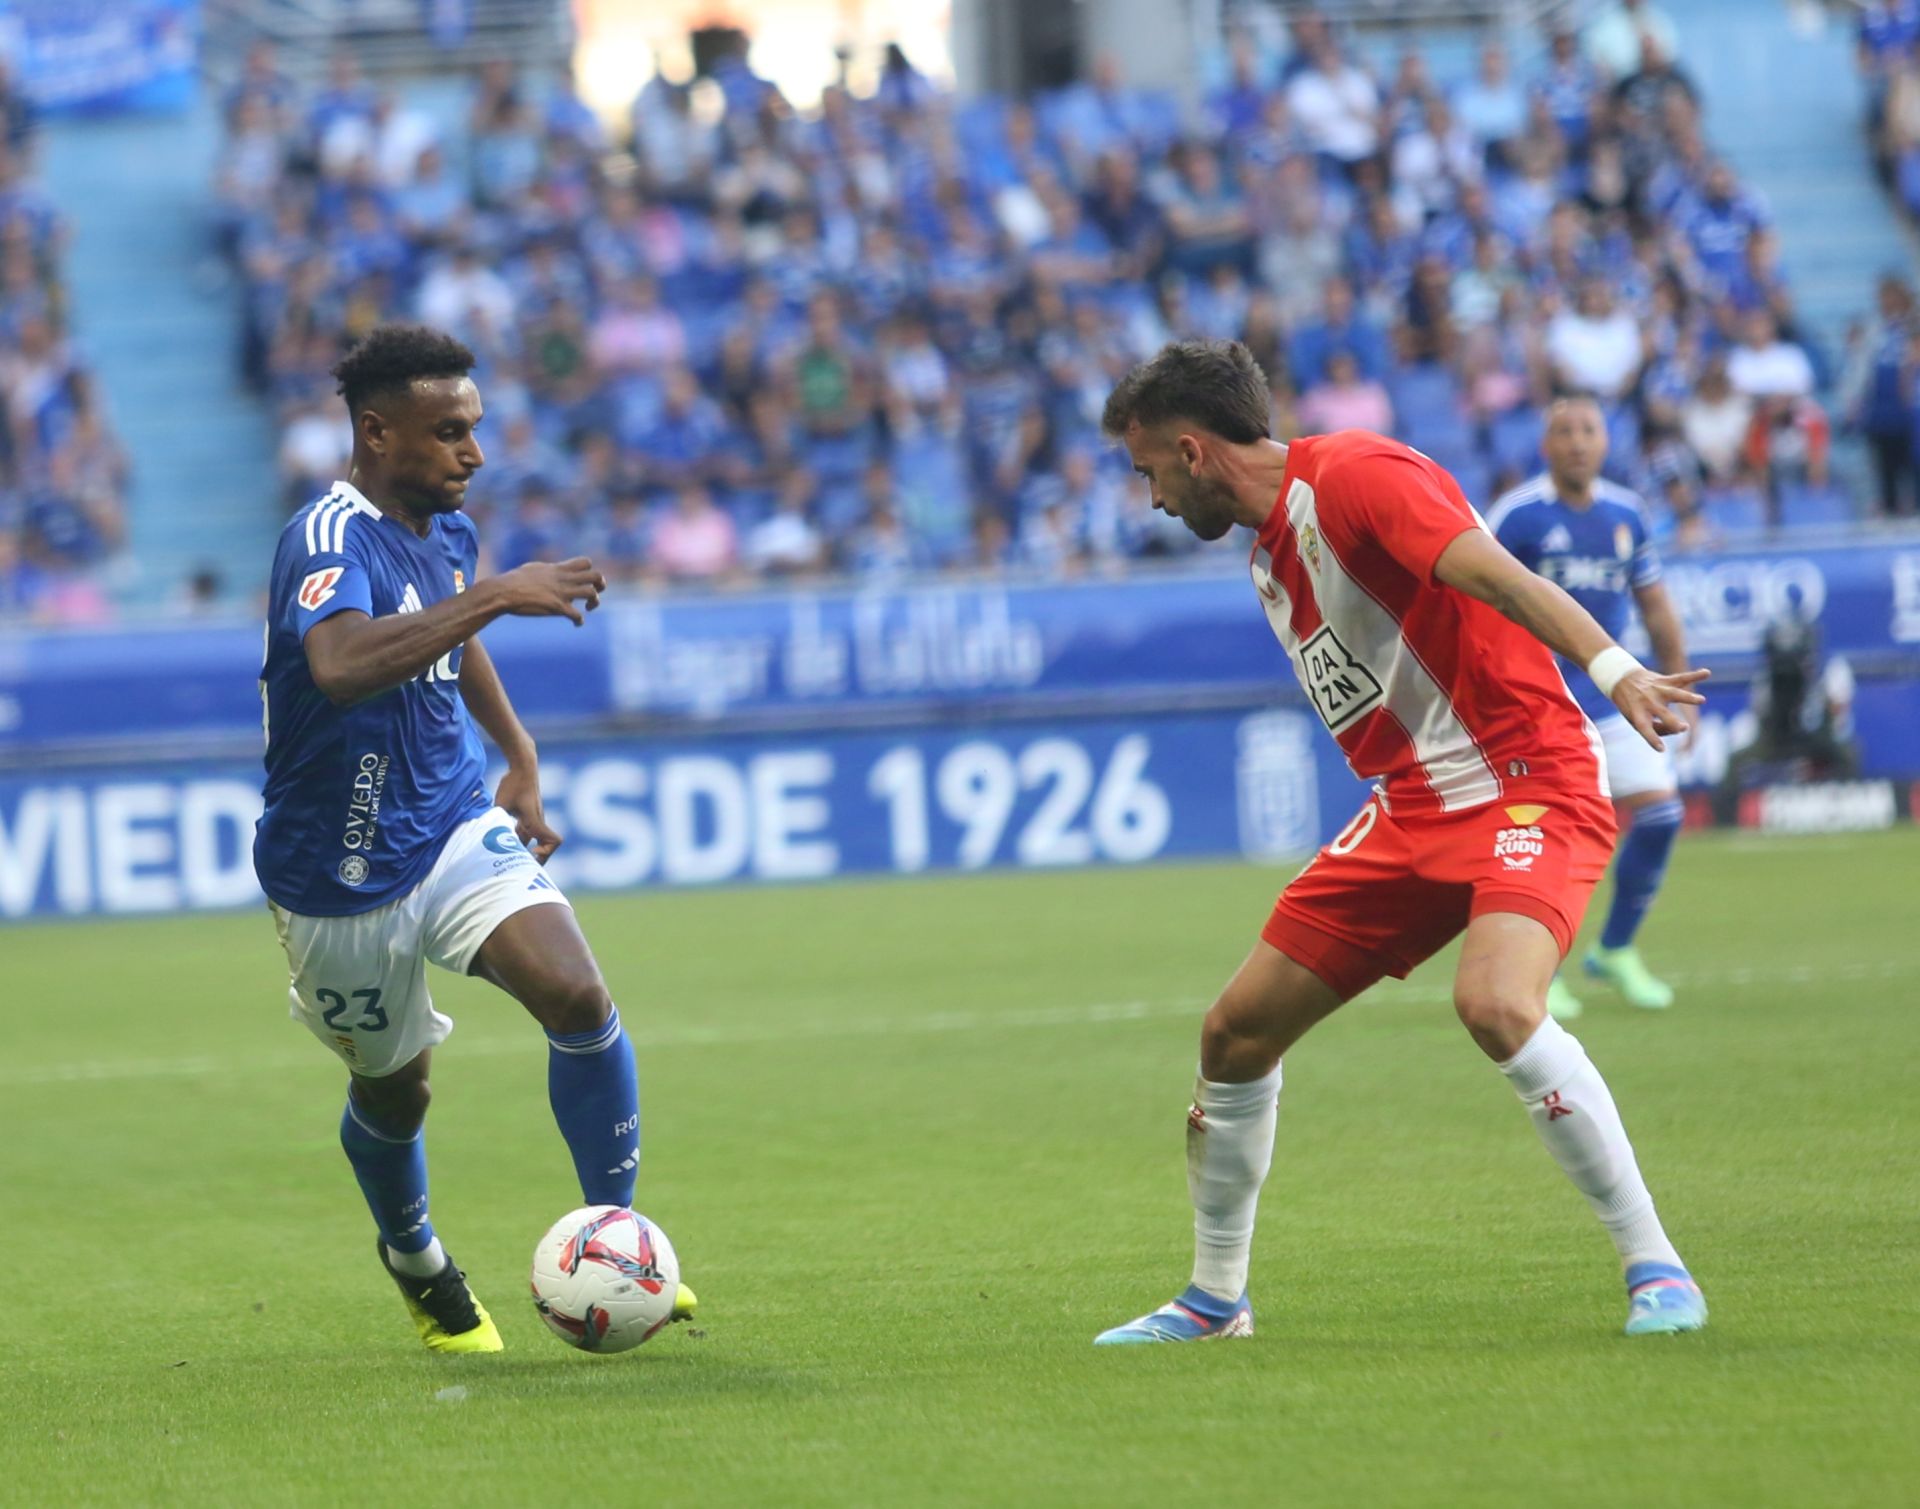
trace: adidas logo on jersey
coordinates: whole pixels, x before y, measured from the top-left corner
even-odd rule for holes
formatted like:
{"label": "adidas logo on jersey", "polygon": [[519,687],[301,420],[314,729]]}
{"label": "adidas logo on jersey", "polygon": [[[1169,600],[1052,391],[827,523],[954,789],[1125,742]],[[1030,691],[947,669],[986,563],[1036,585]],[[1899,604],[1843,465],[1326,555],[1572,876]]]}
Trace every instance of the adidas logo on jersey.
{"label": "adidas logo on jersey", "polygon": [[1556,525],[1544,536],[1540,549],[1547,553],[1571,551],[1573,547],[1570,532],[1564,525]]}
{"label": "adidas logo on jersey", "polygon": [[397,610],[401,613],[415,613],[423,611],[424,605],[413,583],[409,582],[405,586]]}

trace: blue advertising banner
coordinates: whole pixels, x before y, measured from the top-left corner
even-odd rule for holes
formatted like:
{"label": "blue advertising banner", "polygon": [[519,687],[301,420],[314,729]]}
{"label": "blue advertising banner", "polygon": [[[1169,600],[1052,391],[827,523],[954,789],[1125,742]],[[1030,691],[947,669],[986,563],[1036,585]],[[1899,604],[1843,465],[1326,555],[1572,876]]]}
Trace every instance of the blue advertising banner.
{"label": "blue advertising banner", "polygon": [[[486,631],[487,644],[527,718],[550,727],[605,721],[845,725],[943,715],[1288,701],[1298,697],[1289,670],[1240,572],[1068,585],[942,584],[905,589],[702,597],[616,596],[580,630],[546,621],[504,620]],[[0,631],[0,756],[55,746],[258,738],[260,625],[161,625],[133,630],[54,633]],[[1767,623],[1793,606],[1820,624],[1826,651],[1851,657],[1861,675],[1913,674],[1920,665],[1920,544],[1745,552],[1670,561],[1667,576],[1694,653],[1724,677],[1750,669]]]}
{"label": "blue advertising banner", "polygon": [[[541,751],[547,816],[568,840],[551,867],[561,884],[574,891],[784,881],[998,867],[1045,868],[1236,856],[1275,861],[1308,854],[1352,817],[1365,796],[1313,714],[1298,706],[873,730],[651,739],[554,740]],[[226,908],[260,903],[249,850],[261,799],[255,760],[102,766],[0,776],[0,919]],[[1867,776],[1909,776],[1920,739],[1920,687],[1911,681],[1861,685],[1852,710]],[[1689,787],[1718,783],[1749,722],[1743,689],[1716,700],[1678,770]]]}
{"label": "blue advertising banner", "polygon": [[192,99],[199,42],[200,0],[0,0],[0,56],[6,56],[34,106],[47,111],[184,110]]}
{"label": "blue advertising banner", "polygon": [[[1008,867],[1051,868],[1241,854],[1265,859],[1305,854],[1353,814],[1364,795],[1311,715],[1300,708],[899,731],[683,740],[562,742],[542,752],[547,815],[568,841],[551,868],[561,885],[582,891]],[[174,911],[258,904],[249,846],[260,803],[257,767],[236,762],[0,777],[0,918]]]}

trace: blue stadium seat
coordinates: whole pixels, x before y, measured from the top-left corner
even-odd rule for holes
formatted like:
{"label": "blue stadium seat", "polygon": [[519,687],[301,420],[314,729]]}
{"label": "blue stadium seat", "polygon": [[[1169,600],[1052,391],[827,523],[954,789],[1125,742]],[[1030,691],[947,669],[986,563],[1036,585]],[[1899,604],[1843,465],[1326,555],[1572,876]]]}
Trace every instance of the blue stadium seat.
{"label": "blue stadium seat", "polygon": [[1540,412],[1530,406],[1524,406],[1494,418],[1488,427],[1488,445],[1494,465],[1509,467],[1524,476],[1530,476],[1540,469],[1539,443],[1542,420]]}
{"label": "blue stadium seat", "polygon": [[1807,485],[1785,487],[1782,494],[1782,523],[1789,525],[1849,525],[1857,519],[1857,513],[1852,500],[1845,490],[1837,486],[1815,487]]}
{"label": "blue stadium seat", "polygon": [[1757,532],[1767,527],[1765,502],[1756,490],[1748,488],[1713,489],[1702,496],[1702,510],[1709,523],[1718,530],[1728,533]]}
{"label": "blue stadium seat", "polygon": [[1399,426],[1406,432],[1435,430],[1449,424],[1464,424],[1460,394],[1452,375],[1444,368],[1431,363],[1398,368],[1388,376],[1386,385],[1393,403]]}

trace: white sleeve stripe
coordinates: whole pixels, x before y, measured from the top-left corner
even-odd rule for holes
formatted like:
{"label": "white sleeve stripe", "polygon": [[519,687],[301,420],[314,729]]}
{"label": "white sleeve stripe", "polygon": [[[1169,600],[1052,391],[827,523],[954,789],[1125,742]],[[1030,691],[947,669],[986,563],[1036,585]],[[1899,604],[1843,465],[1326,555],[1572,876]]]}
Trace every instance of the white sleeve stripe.
{"label": "white sleeve stripe", "polygon": [[339,522],[335,534],[335,548],[336,554],[344,549],[344,542],[348,524],[355,515],[363,514],[378,517],[377,509],[356,499],[352,500],[343,499],[339,512]]}
{"label": "white sleeve stripe", "polygon": [[309,555],[328,549],[328,534],[331,513],[343,502],[337,495],[330,493],[315,504],[308,514],[305,531]]}

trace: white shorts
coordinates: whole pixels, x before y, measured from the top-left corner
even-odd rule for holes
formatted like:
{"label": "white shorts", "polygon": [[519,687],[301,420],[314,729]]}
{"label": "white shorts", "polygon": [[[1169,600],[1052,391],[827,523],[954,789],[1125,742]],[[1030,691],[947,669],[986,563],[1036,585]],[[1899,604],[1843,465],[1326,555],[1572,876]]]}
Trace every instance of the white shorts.
{"label": "white shorts", "polygon": [[1615,715],[1598,721],[1596,727],[1602,739],[1610,792],[1616,800],[1652,792],[1677,790],[1677,779],[1671,753],[1652,749],[1623,716]]}
{"label": "white shorts", "polygon": [[357,1074],[379,1078],[402,1068],[422,1051],[446,1040],[453,1021],[434,1009],[424,973],[427,961],[464,975],[484,942],[504,919],[530,906],[568,902],[515,835],[514,819],[497,807],[460,825],[423,881],[413,891],[372,911],[339,917],[307,917],[269,904],[291,969],[290,1012]]}

